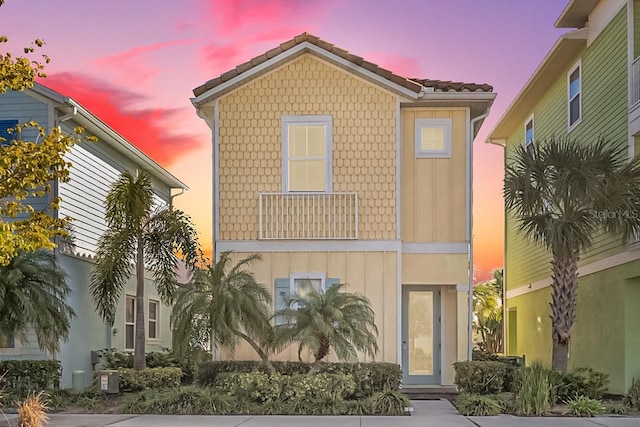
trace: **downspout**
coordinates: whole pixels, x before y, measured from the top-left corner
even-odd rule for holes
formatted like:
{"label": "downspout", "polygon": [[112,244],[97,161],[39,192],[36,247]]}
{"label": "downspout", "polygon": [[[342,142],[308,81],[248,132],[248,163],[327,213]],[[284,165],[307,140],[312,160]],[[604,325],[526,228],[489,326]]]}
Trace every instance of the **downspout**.
{"label": "downspout", "polygon": [[469,163],[468,168],[470,175],[470,192],[468,196],[470,200],[469,223],[469,276],[468,317],[468,360],[472,360],[472,335],[473,313],[473,283],[474,279],[473,248],[473,142],[475,138],[474,132],[475,124],[481,120],[483,120],[490,114],[490,107],[488,107],[483,114],[470,120],[469,135]]}
{"label": "downspout", "polygon": [[179,196],[183,194],[184,194],[185,190],[184,188],[179,188],[180,192],[172,195],[170,195],[170,202],[169,206],[172,207],[173,207],[173,200],[174,198]]}

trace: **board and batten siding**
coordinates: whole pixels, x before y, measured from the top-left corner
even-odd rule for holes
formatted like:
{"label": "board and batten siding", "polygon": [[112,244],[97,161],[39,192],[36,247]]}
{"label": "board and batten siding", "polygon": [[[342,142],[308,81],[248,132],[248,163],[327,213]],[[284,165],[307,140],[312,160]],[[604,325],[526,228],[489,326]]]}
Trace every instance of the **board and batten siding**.
{"label": "board and batten siding", "polygon": [[[571,61],[571,65],[561,74],[533,110],[535,121],[535,140],[542,140],[553,137],[570,137],[589,144],[601,137],[613,142],[626,142],[628,137],[627,94],[627,45],[626,8],[623,8],[593,42]],[[506,263],[508,271],[507,289],[512,289],[550,277],[550,256],[548,252],[525,238],[512,214],[507,213],[506,238]],[[568,133],[567,106],[567,73],[580,59],[582,68],[582,121]],[[623,251],[625,247],[619,237],[601,234],[596,237],[594,246],[586,253],[581,256],[580,265],[588,264]],[[507,160],[512,156],[515,147],[524,143],[524,122],[521,127],[517,127],[507,142],[506,151]]]}

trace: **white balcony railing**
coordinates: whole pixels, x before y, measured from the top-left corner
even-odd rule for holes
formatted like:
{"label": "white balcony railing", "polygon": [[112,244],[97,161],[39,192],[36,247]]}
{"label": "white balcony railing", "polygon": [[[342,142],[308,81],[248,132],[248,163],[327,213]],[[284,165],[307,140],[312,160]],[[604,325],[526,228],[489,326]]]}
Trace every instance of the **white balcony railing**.
{"label": "white balcony railing", "polygon": [[259,197],[259,239],[358,239],[358,200],[357,193],[261,193]]}
{"label": "white balcony railing", "polygon": [[631,87],[631,92],[630,107],[635,106],[640,100],[640,56],[633,61],[632,66],[630,83]]}

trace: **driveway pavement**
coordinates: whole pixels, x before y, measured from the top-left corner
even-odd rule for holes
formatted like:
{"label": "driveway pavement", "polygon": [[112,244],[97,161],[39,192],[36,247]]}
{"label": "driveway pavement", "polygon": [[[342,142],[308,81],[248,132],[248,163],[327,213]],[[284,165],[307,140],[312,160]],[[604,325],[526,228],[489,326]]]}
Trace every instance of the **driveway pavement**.
{"label": "driveway pavement", "polygon": [[[337,427],[513,427],[640,427],[640,418],[624,417],[571,418],[563,417],[517,417],[506,415],[491,417],[462,417],[447,400],[436,400],[434,401],[413,401],[413,414],[409,417],[345,416],[182,416],[160,415],[118,415],[96,414],[51,414],[48,427],[204,427]],[[6,415],[10,420],[9,425],[0,415],[0,427],[16,426],[16,415]]]}

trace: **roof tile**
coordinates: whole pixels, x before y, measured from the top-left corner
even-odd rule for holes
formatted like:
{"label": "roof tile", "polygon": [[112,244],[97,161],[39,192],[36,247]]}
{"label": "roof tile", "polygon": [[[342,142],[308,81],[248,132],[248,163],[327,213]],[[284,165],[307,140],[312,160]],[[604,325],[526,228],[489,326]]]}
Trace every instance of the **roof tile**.
{"label": "roof tile", "polygon": [[373,63],[367,61],[362,58],[308,33],[304,32],[290,40],[282,43],[278,46],[240,65],[216,78],[210,80],[193,90],[194,95],[198,96],[219,85],[224,82],[229,80],[248,71],[252,68],[300,44],[307,42],[316,45],[320,48],[382,77],[402,87],[418,93],[425,87],[429,87],[436,91],[443,92],[462,92],[466,91],[473,92],[479,91],[484,92],[491,92],[494,88],[487,84],[481,84],[414,78],[410,79],[398,75]]}

